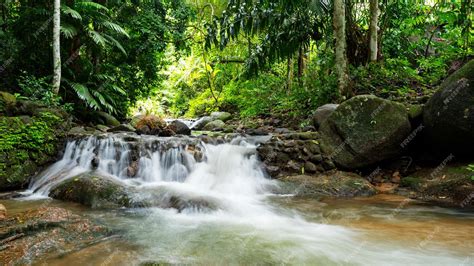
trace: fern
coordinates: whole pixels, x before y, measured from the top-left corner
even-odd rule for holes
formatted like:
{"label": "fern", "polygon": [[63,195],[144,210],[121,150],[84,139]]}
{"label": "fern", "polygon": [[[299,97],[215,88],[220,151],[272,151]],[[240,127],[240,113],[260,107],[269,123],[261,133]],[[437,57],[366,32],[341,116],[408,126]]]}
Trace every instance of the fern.
{"label": "fern", "polygon": [[77,29],[73,26],[68,24],[63,23],[61,26],[61,32],[64,36],[65,38],[70,39],[78,34],[78,33]]}
{"label": "fern", "polygon": [[87,105],[93,109],[97,110],[100,109],[100,106],[91,94],[89,90],[85,85],[78,83],[71,82],[70,85],[76,93],[78,97],[84,101]]}

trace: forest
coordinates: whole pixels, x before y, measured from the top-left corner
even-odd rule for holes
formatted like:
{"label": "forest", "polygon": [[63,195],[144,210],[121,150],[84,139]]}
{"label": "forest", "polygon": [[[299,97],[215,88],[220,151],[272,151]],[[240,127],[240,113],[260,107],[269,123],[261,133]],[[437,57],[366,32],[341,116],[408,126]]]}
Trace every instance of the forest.
{"label": "forest", "polygon": [[0,265],[135,265],[139,266],[176,265],[474,265],[474,83],[473,0],[0,0]]}
{"label": "forest", "polygon": [[156,1],[71,1],[60,2],[60,25],[58,63],[61,69],[61,77],[55,77],[52,45],[53,27],[53,3],[49,1],[3,1],[0,22],[1,70],[0,74],[2,89],[26,98],[49,105],[62,107],[69,112],[81,114],[90,110],[102,110],[123,119],[141,109],[145,112],[167,117],[196,117],[216,111],[227,111],[243,117],[254,117],[267,114],[282,114],[302,122],[319,106],[361,94],[372,94],[385,98],[404,101],[408,99],[430,95],[445,77],[473,56],[472,33],[472,3],[468,1],[405,1],[350,1],[335,11],[336,2],[307,0],[285,1],[180,1],[176,0]]}

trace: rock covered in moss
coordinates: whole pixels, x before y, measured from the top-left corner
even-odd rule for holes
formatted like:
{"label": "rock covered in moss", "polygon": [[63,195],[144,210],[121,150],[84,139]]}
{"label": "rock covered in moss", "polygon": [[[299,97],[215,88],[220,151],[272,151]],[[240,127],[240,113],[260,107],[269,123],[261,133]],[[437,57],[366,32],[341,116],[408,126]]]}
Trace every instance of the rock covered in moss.
{"label": "rock covered in moss", "polygon": [[131,194],[134,192],[124,184],[113,179],[88,173],[87,173],[69,179],[59,184],[50,191],[49,196],[56,199],[78,203],[95,208],[106,208],[131,207],[132,203]]}
{"label": "rock covered in moss", "polygon": [[230,113],[226,112],[214,112],[210,114],[212,115],[211,116],[212,120],[220,120],[224,122],[225,122],[231,119],[232,117],[232,115]]}
{"label": "rock covered in moss", "polygon": [[368,181],[357,174],[339,171],[333,171],[322,174],[312,175],[304,175],[290,176],[280,179],[283,183],[284,193],[292,193],[297,196],[308,197],[319,197],[323,196],[344,197],[371,196],[376,194],[376,190]]}
{"label": "rock covered in moss", "polygon": [[16,105],[16,97],[8,92],[0,91],[0,114],[5,113],[14,106]]}
{"label": "rock covered in moss", "polygon": [[401,152],[401,144],[411,132],[411,127],[406,109],[403,105],[373,96],[369,95],[361,95],[353,98],[341,104],[327,119],[322,125],[320,129],[322,136],[322,146],[324,153],[332,158],[335,163],[341,167],[348,169],[356,169],[374,164],[383,160],[389,159],[397,155]]}
{"label": "rock covered in moss", "polygon": [[313,125],[316,127],[314,128],[319,128],[324,121],[328,118],[330,114],[336,110],[339,105],[337,104],[325,104],[325,105],[318,107],[314,113],[312,117]]}
{"label": "rock covered in moss", "polygon": [[134,127],[129,124],[120,124],[120,125],[113,127],[107,130],[107,132],[134,132],[137,130]]}
{"label": "rock covered in moss", "polygon": [[434,146],[445,151],[472,155],[474,144],[474,60],[471,60],[465,65],[446,79],[442,84],[440,89],[432,96],[424,108],[423,121],[425,125],[430,147]]}
{"label": "rock covered in moss", "polygon": [[207,123],[203,128],[203,130],[208,131],[222,131],[226,125],[225,124],[223,121],[219,120],[214,120],[214,121]]}
{"label": "rock covered in moss", "polygon": [[59,151],[63,145],[63,140],[69,127],[69,123],[64,119],[48,111],[44,111],[32,116],[22,116],[10,117],[0,116],[0,148],[0,191],[19,189],[27,186],[29,178],[50,163],[54,162]]}
{"label": "rock covered in moss", "polygon": [[120,124],[120,122],[113,116],[105,112],[101,111],[95,111],[97,112],[93,112],[92,117],[93,115],[93,121],[97,122],[97,123],[112,127],[119,126]]}

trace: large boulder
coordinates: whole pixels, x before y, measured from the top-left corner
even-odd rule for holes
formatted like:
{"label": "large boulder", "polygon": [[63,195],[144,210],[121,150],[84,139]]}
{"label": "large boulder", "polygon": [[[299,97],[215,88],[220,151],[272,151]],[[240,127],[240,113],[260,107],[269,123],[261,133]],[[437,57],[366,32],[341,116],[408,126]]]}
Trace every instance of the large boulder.
{"label": "large boulder", "polygon": [[203,129],[203,130],[208,131],[222,131],[224,129],[225,125],[225,123],[223,121],[219,120],[215,120],[215,121],[210,122],[205,125]]}
{"label": "large boulder", "polygon": [[225,122],[231,119],[232,117],[232,115],[230,113],[226,112],[214,112],[210,114],[212,115],[211,116],[212,120],[220,120],[224,122]]}
{"label": "large boulder", "polygon": [[365,167],[395,156],[399,154],[401,150],[401,144],[411,132],[411,127],[406,109],[403,105],[376,97],[369,95],[361,95],[353,98],[341,104],[327,119],[322,125],[320,130],[322,134],[322,148],[324,153],[331,158],[338,166],[348,169],[355,169]]}
{"label": "large boulder", "polygon": [[446,79],[441,85],[441,88],[433,95],[424,108],[423,119],[426,130],[427,137],[430,146],[443,150],[457,154],[472,154],[472,149],[474,146],[474,60],[471,60],[465,65]]}
{"label": "large boulder", "polygon": [[171,122],[169,126],[176,134],[183,135],[191,135],[191,130],[186,124],[181,121],[177,120],[175,120]]}
{"label": "large boulder", "polygon": [[336,110],[339,105],[337,104],[325,104],[325,105],[318,107],[312,117],[313,125],[317,128],[319,128],[324,121],[328,118],[330,114]]}
{"label": "large boulder", "polygon": [[87,173],[69,179],[59,184],[50,191],[49,196],[55,199],[79,203],[94,208],[105,208],[128,207],[132,207],[132,201],[131,196],[133,192],[131,189],[124,184],[116,180],[102,176]]}

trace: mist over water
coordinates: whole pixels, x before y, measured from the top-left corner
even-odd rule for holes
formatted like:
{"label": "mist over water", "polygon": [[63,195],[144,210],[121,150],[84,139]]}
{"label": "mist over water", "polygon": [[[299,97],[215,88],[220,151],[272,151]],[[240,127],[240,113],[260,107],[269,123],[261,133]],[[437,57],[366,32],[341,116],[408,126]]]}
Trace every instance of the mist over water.
{"label": "mist over water", "polygon": [[[278,190],[278,183],[266,177],[260,166],[256,153],[257,141],[239,138],[217,145],[203,143],[195,139],[172,139],[146,138],[130,141],[119,135],[112,135],[104,138],[90,137],[85,139],[70,141],[66,146],[63,158],[39,175],[30,186],[30,198],[47,197],[50,189],[62,181],[87,172],[94,172],[117,180],[137,189],[145,194],[164,190],[175,195],[197,198],[215,204],[219,208],[211,209],[188,208],[182,210],[154,208],[126,210],[127,215],[109,219],[111,226],[122,231],[126,240],[140,247],[129,263],[133,264],[148,261],[184,264],[262,264],[359,265],[462,265],[466,260],[465,256],[442,246],[429,249],[413,249],[388,238],[383,241],[375,240],[367,236],[367,231],[334,224],[329,220],[310,220],[300,211],[274,203],[273,199],[285,196],[271,193]],[[129,168],[134,162],[139,164],[135,176],[130,176]]]}

